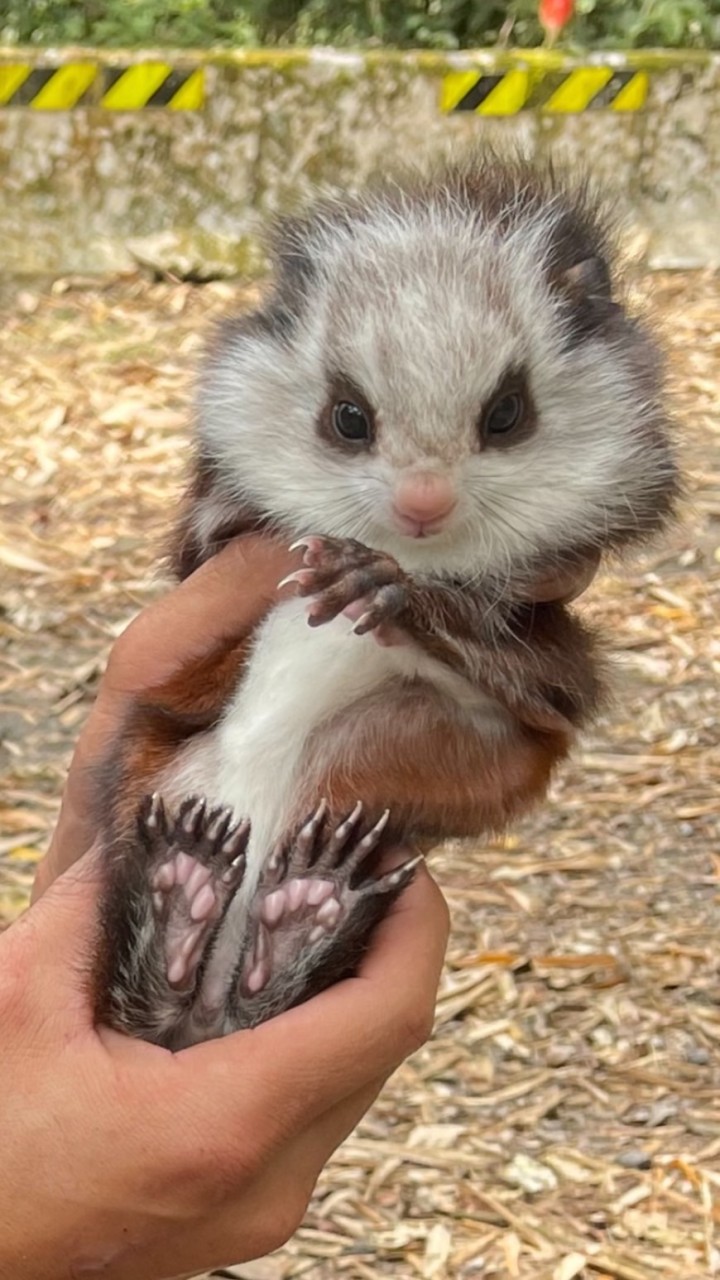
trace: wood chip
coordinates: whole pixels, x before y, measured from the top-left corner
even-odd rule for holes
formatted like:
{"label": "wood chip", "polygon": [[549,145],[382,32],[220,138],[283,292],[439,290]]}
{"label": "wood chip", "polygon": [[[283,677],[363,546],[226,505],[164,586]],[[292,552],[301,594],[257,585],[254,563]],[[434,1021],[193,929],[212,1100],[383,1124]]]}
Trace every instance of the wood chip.
{"label": "wood chip", "polygon": [[[720,1009],[718,1005],[718,909],[720,905],[720,746],[717,729],[720,676],[720,341],[719,275],[677,272],[632,280],[665,335],[689,500],[676,527],[626,566],[602,574],[578,607],[604,631],[614,654],[616,700],[557,777],[550,800],[500,839],[440,847],[430,862],[452,905],[453,933],[434,1038],[390,1080],[373,1109],[322,1174],[302,1231],[272,1258],[229,1270],[245,1280],[445,1280],[517,1276],[528,1280],[704,1280],[720,1273]],[[193,287],[130,275],[118,280],[69,277],[52,285],[2,282],[6,304],[0,354],[0,928],[24,909],[37,859],[47,844],[74,740],[93,698],[111,641],[143,606],[165,589],[157,563],[187,462],[190,374],[212,322],[226,312],[255,304],[258,289],[227,282]],[[528,1192],[521,1172],[545,1170]],[[509,1168],[522,1176],[514,1185],[502,1176]]]}

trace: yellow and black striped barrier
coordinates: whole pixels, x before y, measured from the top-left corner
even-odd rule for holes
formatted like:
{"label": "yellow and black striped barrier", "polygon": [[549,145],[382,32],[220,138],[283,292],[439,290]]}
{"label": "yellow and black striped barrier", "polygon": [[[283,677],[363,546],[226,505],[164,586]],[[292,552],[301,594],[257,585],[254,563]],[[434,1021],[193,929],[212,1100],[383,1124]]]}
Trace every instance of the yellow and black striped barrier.
{"label": "yellow and black striped barrier", "polygon": [[587,55],[582,63],[577,58],[550,50],[472,51],[449,55],[426,51],[378,50],[356,55],[334,50],[296,49],[267,49],[150,53],[117,55],[99,50],[59,52],[51,65],[50,55],[23,49],[0,57],[0,109],[24,108],[33,111],[64,111],[85,107],[121,112],[160,108],[172,111],[200,110],[227,68],[252,75],[259,71],[285,75],[290,71],[311,72],[317,62],[325,78],[336,62],[338,74],[347,77],[349,64],[358,79],[392,67],[437,79],[440,85],[439,107],[445,113],[467,112],[482,116],[511,116],[530,109],[555,116],[605,109],[615,113],[638,112],[648,105],[654,76],[681,71],[680,93],[715,55],[697,50],[645,50],[619,54]]}
{"label": "yellow and black striped barrier", "polygon": [[493,73],[478,69],[453,71],[444,76],[441,93],[441,109],[446,112],[470,112],[483,116],[510,116],[526,110],[533,110],[554,114],[575,114],[590,110],[607,109],[617,112],[641,111],[646,105],[649,87],[649,76],[647,70],[598,65],[566,69],[514,68]]}
{"label": "yellow and black striped barrier", "polygon": [[172,64],[161,61],[145,61],[122,65],[102,64],[90,61],[67,62],[59,66],[40,67],[27,61],[0,63],[0,108],[27,108],[38,111],[64,111],[78,107],[97,106],[109,111],[131,111],[150,108],[162,108],[173,111],[196,110],[203,106],[205,90],[205,66]]}

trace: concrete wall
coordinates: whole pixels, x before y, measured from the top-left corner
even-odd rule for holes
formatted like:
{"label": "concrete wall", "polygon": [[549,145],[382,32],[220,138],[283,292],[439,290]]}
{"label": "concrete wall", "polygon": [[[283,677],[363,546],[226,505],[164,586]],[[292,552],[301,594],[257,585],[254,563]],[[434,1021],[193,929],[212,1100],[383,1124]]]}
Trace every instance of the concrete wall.
{"label": "concrete wall", "polygon": [[[528,65],[565,66],[564,58],[540,53],[504,55],[359,54],[320,50],[205,54],[124,54],[125,63],[153,56],[179,64],[204,66],[205,100],[200,110],[107,111],[95,102],[68,110],[35,110],[20,106],[0,107],[0,261],[5,272],[92,272],[126,267],[139,257],[182,271],[252,272],[261,265],[257,236],[266,215],[287,208],[321,184],[353,187],[388,160],[420,159],[476,139],[517,143],[536,156],[551,151],[586,162],[616,194],[652,265],[720,265],[720,55],[642,54],[650,75],[646,110],[624,114],[607,108],[566,116],[533,110],[502,118],[440,111],[442,78],[453,69],[479,66],[490,71]],[[120,57],[86,50],[36,51],[0,50],[0,66],[26,58],[38,66],[58,65],[78,58],[117,63]]]}

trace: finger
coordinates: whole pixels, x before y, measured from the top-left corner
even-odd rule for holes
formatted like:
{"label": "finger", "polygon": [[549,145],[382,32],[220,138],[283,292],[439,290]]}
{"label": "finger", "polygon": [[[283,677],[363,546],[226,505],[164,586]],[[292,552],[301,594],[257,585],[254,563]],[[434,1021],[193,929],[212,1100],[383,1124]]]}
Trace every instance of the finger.
{"label": "finger", "polygon": [[182,668],[190,660],[212,650],[225,639],[237,637],[251,630],[278,596],[277,584],[300,556],[267,536],[254,535],[235,540],[167,595],[150,606],[127,628],[114,647],[100,692],[84,726],[76,748],[58,820],[47,855],[37,870],[31,901],[35,902],[58,876],[90,847],[97,833],[94,811],[97,765],[110,746],[132,701]]}
{"label": "finger", "polygon": [[536,577],[525,592],[526,598],[540,603],[545,602],[568,603],[582,594],[590,585],[597,573],[601,558],[599,552],[593,551],[584,554],[546,574],[541,574]]}
{"label": "finger", "polygon": [[600,566],[601,557],[599,552],[586,558],[569,580],[562,595],[557,597],[562,603],[568,603],[577,598],[590,586],[596,575]]}
{"label": "finger", "polygon": [[97,754],[84,745],[82,735],[77,746],[64,792],[60,811],[47,853],[38,865],[30,896],[31,905],[39,900],[56,879],[88,852],[98,836],[97,811]]}
{"label": "finger", "polygon": [[[51,994],[54,1014],[60,1006],[66,1013],[69,1002],[85,1012],[88,1026],[91,1022],[88,995],[88,972],[98,944],[98,905],[101,883],[99,846],[95,846],[52,884],[41,900],[32,905],[11,927],[10,936],[29,957],[27,982]],[[64,998],[59,1001],[58,995],[61,990]]]}
{"label": "finger", "polygon": [[[385,1081],[383,1076],[327,1112],[282,1145],[264,1167],[251,1178],[239,1178],[234,1186],[231,1164],[224,1171],[224,1192],[212,1214],[199,1221],[193,1219],[184,1230],[178,1222],[173,1223],[171,1237],[145,1250],[132,1273],[133,1280],[153,1280],[169,1272],[191,1276],[219,1267],[232,1265],[268,1254],[285,1243],[301,1223],[319,1176],[333,1153],[355,1128],[374,1102]],[[242,1166],[244,1151],[240,1150],[237,1164]]]}
{"label": "finger", "polygon": [[242,1100],[244,1094],[268,1117],[267,1134],[286,1132],[303,1116],[308,1121],[394,1069],[428,1037],[432,1027],[434,1007],[448,935],[448,913],[442,894],[423,868],[378,929],[358,975],[249,1032],[240,1032],[223,1040],[192,1047],[176,1057],[184,1071],[206,1081],[203,1126],[224,1125],[229,1136],[233,1125],[247,1138],[248,1121]]}
{"label": "finger", "polygon": [[300,561],[299,553],[291,553],[285,544],[266,535],[248,535],[235,540],[169,593],[144,610],[130,625],[113,648],[105,684],[112,693],[133,696],[167,680],[189,661],[212,650],[223,641],[241,636],[253,629],[278,596],[278,584]]}
{"label": "finger", "polygon": [[[97,805],[98,767],[102,753],[100,747],[95,748],[91,740],[84,738],[86,726],[76,748],[64,792],[60,811],[47,853],[37,867],[30,898],[31,905],[38,901],[59,876],[86,854],[98,837]],[[118,727],[117,716],[108,713],[108,729],[109,741]],[[103,715],[102,709],[95,708],[91,715]]]}

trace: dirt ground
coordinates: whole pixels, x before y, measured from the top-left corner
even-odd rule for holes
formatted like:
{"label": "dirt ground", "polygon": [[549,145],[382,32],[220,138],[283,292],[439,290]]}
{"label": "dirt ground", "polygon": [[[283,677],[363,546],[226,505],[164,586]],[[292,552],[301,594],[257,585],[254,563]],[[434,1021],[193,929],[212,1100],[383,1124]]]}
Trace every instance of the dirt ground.
{"label": "dirt ground", "polygon": [[[433,1041],[396,1074],[372,1112],[326,1170],[304,1225],[290,1245],[272,1258],[230,1271],[246,1280],[414,1278],[580,1280],[693,1280],[720,1274],[720,1039],[719,922],[720,831],[718,705],[720,662],[720,280],[709,274],[670,274],[636,280],[669,342],[680,446],[689,489],[682,522],[651,554],[598,580],[582,606],[606,631],[616,657],[616,706],[585,739],[541,810],[494,845],[438,850],[432,865],[451,902],[454,926]],[[251,298],[229,284],[189,285],[130,278],[4,287],[0,360],[0,920],[8,924],[24,907],[32,874],[52,827],[73,742],[92,698],[110,644],[134,613],[163,588],[154,566],[186,457],[189,375],[211,317]]]}

